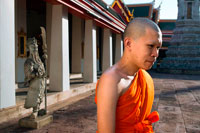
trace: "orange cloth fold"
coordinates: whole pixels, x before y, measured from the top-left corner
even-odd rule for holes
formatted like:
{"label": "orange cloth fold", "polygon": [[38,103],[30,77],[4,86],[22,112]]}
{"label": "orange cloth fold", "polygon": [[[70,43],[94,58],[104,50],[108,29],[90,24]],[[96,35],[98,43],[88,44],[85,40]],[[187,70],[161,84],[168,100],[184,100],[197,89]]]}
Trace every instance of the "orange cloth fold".
{"label": "orange cloth fold", "polygon": [[[116,110],[116,127],[115,132],[118,133],[153,133],[152,123],[153,123],[159,120],[159,116],[158,112],[155,111],[150,114],[153,102],[154,96],[154,88],[153,81],[151,77],[145,70],[141,69],[140,69],[135,76],[130,87],[129,88],[123,95],[119,97]],[[95,95],[95,101],[97,104],[97,98]]]}

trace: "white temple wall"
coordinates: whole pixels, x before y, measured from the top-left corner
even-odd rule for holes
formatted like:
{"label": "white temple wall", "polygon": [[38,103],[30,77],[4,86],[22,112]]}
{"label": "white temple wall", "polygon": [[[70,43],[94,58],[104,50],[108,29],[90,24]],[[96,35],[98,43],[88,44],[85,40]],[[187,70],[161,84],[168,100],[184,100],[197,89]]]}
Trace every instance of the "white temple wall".
{"label": "white temple wall", "polygon": [[52,8],[52,23],[51,30],[54,32],[51,32],[51,45],[50,68],[50,90],[57,91],[63,91],[68,90],[70,89],[69,76],[69,32],[68,9],[67,7],[60,5],[53,5]]}
{"label": "white temple wall", "polygon": [[12,106],[14,106],[16,101],[15,100],[15,1],[9,0],[0,0],[0,47],[0,109]]}
{"label": "white temple wall", "polygon": [[96,53],[96,25],[94,25],[93,20],[85,20],[85,35],[84,52],[84,65],[83,78],[84,82],[96,82],[97,80],[97,64],[96,66],[97,61],[95,60],[97,60],[96,55],[97,51]]}

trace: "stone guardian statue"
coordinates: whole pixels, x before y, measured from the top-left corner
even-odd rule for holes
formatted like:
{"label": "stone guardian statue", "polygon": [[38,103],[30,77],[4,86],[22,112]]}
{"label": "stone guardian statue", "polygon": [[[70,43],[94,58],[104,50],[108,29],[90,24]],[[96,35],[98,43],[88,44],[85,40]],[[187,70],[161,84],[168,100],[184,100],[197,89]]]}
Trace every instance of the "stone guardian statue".
{"label": "stone guardian statue", "polygon": [[45,88],[46,86],[45,77],[46,75],[44,65],[41,60],[38,53],[38,49],[37,40],[34,38],[29,38],[27,42],[27,43],[30,53],[29,57],[27,59],[24,64],[25,77],[25,81],[29,84],[29,88],[28,93],[26,98],[24,107],[27,109],[32,108],[33,108],[33,111],[30,117],[30,118],[34,119],[37,118],[38,112],[40,108],[40,103],[41,105],[44,95]]}

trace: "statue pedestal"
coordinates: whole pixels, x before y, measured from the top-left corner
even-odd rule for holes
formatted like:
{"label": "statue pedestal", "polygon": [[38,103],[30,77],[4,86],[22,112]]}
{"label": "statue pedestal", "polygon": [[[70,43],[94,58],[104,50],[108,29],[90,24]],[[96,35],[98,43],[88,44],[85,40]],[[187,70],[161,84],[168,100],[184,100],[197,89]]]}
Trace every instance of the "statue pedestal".
{"label": "statue pedestal", "polygon": [[46,115],[42,116],[38,116],[36,119],[31,119],[30,116],[20,119],[19,122],[20,127],[32,128],[37,129],[38,129],[46,125],[51,123],[53,120],[53,116],[51,115]]}

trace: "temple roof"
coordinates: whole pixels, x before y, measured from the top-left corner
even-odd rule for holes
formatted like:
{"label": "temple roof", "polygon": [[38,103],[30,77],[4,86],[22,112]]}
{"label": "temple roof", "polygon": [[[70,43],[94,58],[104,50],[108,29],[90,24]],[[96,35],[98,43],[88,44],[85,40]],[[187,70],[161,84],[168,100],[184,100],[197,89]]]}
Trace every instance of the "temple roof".
{"label": "temple roof", "polygon": [[119,33],[123,32],[126,26],[130,21],[134,17],[146,17],[156,22],[158,21],[159,10],[155,9],[153,9],[154,2],[143,4],[131,4],[127,5],[122,1],[124,0],[114,0],[112,4],[112,6],[107,5],[103,0],[44,0],[51,3],[52,4],[63,4],[63,5],[68,7],[68,11],[72,14],[80,17],[84,19],[92,19],[99,26],[108,28],[115,32]]}
{"label": "temple roof", "polygon": [[101,0],[95,0],[95,2],[96,2],[100,5],[110,13],[116,17],[124,23],[125,23],[119,14],[112,9],[114,8],[112,8],[103,1]]}
{"label": "temple roof", "polygon": [[149,2],[151,3],[135,4],[126,4],[121,0],[114,0],[112,4],[113,9],[117,12],[126,23],[127,25],[130,21],[130,20],[134,18],[135,17],[145,17],[150,19],[157,23],[158,23],[159,18],[159,14],[160,8],[158,7],[159,8],[154,8],[154,2],[156,1]]}
{"label": "temple roof", "polygon": [[119,14],[126,24],[128,24],[129,23],[132,18],[133,20],[133,15],[129,10],[128,8],[122,0],[114,0],[112,4],[112,8]]}

